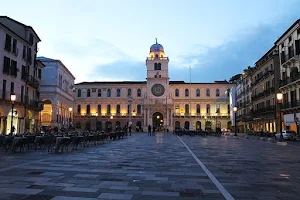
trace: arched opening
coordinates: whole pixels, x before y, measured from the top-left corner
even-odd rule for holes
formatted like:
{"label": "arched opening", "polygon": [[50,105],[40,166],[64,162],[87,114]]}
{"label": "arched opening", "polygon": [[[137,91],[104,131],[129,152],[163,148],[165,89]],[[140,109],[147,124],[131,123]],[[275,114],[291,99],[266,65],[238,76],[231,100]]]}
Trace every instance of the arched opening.
{"label": "arched opening", "polygon": [[196,123],[196,130],[201,130],[201,123],[202,122],[198,121]]}
{"label": "arched opening", "polygon": [[217,87],[216,92],[216,97],[219,97],[220,95],[220,91]]}
{"label": "arched opening", "polygon": [[190,130],[189,129],[190,124],[189,121],[185,121],[184,129],[185,128],[186,130]]}
{"label": "arched opening", "polygon": [[[10,110],[10,112],[8,114],[7,119],[7,123],[6,128],[7,126],[6,134],[10,134],[12,132],[12,134],[16,134],[18,129],[18,115],[19,115],[16,109],[12,109],[14,110]],[[12,131],[11,130],[12,127]]]}
{"label": "arched opening", "polygon": [[180,130],[181,126],[180,128],[180,123],[181,122],[177,121],[175,123],[175,130]]}
{"label": "arched opening", "polygon": [[157,68],[157,70],[161,70],[161,63],[158,63]]}
{"label": "arched opening", "polygon": [[120,131],[121,129],[121,125],[120,121],[116,121],[116,131]]}
{"label": "arched opening", "polygon": [[207,131],[211,131],[212,129],[212,125],[211,121],[206,121],[205,124],[205,130]]}
{"label": "arched opening", "polygon": [[130,89],[128,89],[128,93],[127,96],[130,97],[131,97],[132,93],[132,90]]}
{"label": "arched opening", "polygon": [[185,106],[185,114],[188,115],[189,113],[189,105],[187,103]]}
{"label": "arched opening", "polygon": [[175,89],[175,96],[178,97],[179,97],[179,89]]}
{"label": "arched opening", "polygon": [[157,113],[154,113],[152,118],[153,120],[153,126],[157,128],[157,129],[163,127],[164,122],[163,119],[163,115],[159,112],[155,112]]}
{"label": "arched opening", "polygon": [[102,125],[101,121],[97,121],[96,124],[96,131],[102,131]]}
{"label": "arched opening", "polygon": [[137,97],[141,97],[141,89],[139,87],[137,90]]}
{"label": "arched opening", "polygon": [[77,92],[77,97],[81,97],[81,89],[78,89]]}
{"label": "arched opening", "polygon": [[207,88],[206,91],[206,96],[209,97],[210,95],[210,89]]}
{"label": "arched opening", "polygon": [[139,103],[137,106],[137,114],[140,115],[141,113],[141,105]]}
{"label": "arched opening", "polygon": [[111,121],[107,121],[106,124],[106,132],[111,132],[112,130],[112,122]]}
{"label": "arched opening", "polygon": [[197,104],[196,107],[196,112],[198,116],[200,113],[200,104]]}
{"label": "arched opening", "polygon": [[142,127],[142,125],[141,121],[137,121],[136,124],[136,130],[137,132],[141,131]]}
{"label": "arched opening", "polygon": [[185,89],[185,97],[188,97],[189,95],[189,89]]}
{"label": "arched opening", "polygon": [[200,89],[198,87],[196,90],[196,96],[199,97],[200,97]]}
{"label": "arched opening", "polygon": [[117,97],[120,97],[121,93],[121,90],[119,89],[117,89]]}
{"label": "arched opening", "polygon": [[52,102],[49,100],[44,100],[43,103],[44,104],[43,109],[41,112],[41,125],[44,126],[51,126],[52,116]]}
{"label": "arched opening", "polygon": [[24,121],[25,121],[25,131],[28,132],[33,132],[34,130],[34,124],[35,126],[34,122],[34,118],[31,111],[27,111]]}

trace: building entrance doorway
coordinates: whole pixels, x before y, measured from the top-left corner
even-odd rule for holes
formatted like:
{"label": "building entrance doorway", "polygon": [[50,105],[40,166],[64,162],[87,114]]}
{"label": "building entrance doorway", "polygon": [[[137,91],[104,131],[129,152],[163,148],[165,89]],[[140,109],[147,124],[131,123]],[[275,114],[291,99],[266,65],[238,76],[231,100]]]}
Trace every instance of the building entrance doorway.
{"label": "building entrance doorway", "polygon": [[152,117],[153,121],[153,125],[156,129],[158,131],[162,129],[164,124],[163,115],[159,112],[155,112],[157,113],[154,113]]}

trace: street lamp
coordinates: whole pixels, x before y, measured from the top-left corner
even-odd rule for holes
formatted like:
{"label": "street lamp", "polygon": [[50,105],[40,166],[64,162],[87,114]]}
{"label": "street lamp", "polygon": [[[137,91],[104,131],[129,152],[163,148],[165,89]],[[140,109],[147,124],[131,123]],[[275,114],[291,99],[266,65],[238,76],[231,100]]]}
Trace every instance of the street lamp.
{"label": "street lamp", "polygon": [[73,108],[71,107],[69,107],[69,116],[70,114],[69,119],[69,128],[71,125],[72,117],[71,116]]}
{"label": "street lamp", "polygon": [[205,130],[206,132],[206,124],[207,116],[203,117],[205,118],[205,125],[204,123]]}
{"label": "street lamp", "polygon": [[279,124],[280,138],[279,142],[282,142],[283,138],[282,132],[282,128],[281,115],[281,107],[283,98],[283,94],[281,93],[277,93],[276,97],[279,105],[279,113],[280,115],[279,120]]}
{"label": "street lamp", "polygon": [[237,136],[237,132],[236,119],[236,113],[238,109],[237,106],[234,106],[233,110],[234,112],[234,117],[235,131],[234,136]]}
{"label": "street lamp", "polygon": [[14,111],[14,103],[16,99],[16,95],[15,94],[11,94],[10,97],[10,99],[12,104],[12,108],[11,123],[11,130],[10,128],[11,133],[9,134],[13,135],[13,129],[12,131],[13,127],[13,123]]}

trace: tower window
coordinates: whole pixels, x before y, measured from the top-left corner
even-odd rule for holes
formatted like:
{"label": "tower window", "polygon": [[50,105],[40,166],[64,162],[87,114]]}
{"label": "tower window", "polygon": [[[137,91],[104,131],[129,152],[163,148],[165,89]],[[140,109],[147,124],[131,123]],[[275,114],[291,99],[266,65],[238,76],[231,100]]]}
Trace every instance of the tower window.
{"label": "tower window", "polygon": [[158,58],[159,57],[158,54],[155,54],[155,58]]}
{"label": "tower window", "polygon": [[156,63],[154,63],[154,70],[157,70],[158,66],[158,64]]}

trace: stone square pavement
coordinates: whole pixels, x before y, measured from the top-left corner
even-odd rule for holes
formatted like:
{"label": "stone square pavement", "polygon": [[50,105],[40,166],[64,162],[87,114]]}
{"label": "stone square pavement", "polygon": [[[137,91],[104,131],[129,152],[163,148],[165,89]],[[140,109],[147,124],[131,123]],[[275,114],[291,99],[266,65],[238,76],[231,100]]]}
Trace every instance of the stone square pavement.
{"label": "stone square pavement", "polygon": [[0,199],[18,199],[87,200],[97,199],[150,200],[183,200],[214,199],[218,200],[225,199],[300,199],[300,146],[290,145],[286,147],[280,147],[273,143],[242,138],[236,139],[230,136],[214,137],[194,137],[184,136],[180,138],[170,133],[159,133],[154,136],[147,136],[147,133],[136,133],[125,139],[97,146],[81,149],[71,153],[49,154],[41,151],[10,154],[0,153]]}

